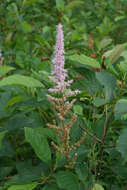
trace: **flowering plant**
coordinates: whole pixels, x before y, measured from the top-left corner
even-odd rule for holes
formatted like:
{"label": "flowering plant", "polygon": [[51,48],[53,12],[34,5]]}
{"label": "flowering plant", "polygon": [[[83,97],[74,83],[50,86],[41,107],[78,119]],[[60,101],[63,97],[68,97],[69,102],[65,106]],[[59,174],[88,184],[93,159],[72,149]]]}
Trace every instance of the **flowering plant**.
{"label": "flowering plant", "polygon": [[68,97],[76,94],[80,92],[78,90],[72,91],[70,88],[70,84],[74,81],[72,80],[65,81],[68,76],[68,72],[64,67],[65,62],[64,55],[64,37],[63,33],[62,26],[60,23],[57,27],[57,39],[55,49],[55,55],[53,61],[52,60],[53,65],[53,69],[52,74],[54,75],[49,78],[55,83],[55,84],[54,88],[50,88],[49,91],[50,92],[57,94],[56,93],[60,95],[60,97],[56,97],[49,95],[48,94],[48,98],[50,102],[58,112],[57,116],[60,121],[60,125],[57,125],[57,124],[56,120],[53,120],[53,124],[47,124],[50,128],[54,129],[58,136],[61,143],[62,144],[57,145],[53,141],[52,144],[57,151],[61,153],[65,156],[66,163],[65,167],[70,168],[74,166],[77,155],[76,153],[74,154],[71,162],[69,164],[69,156],[70,152],[80,146],[80,144],[84,141],[86,134],[86,132],[75,144],[71,145],[70,144],[70,129],[75,121],[76,121],[77,115],[73,114],[71,119],[69,122],[65,122],[66,118],[66,116],[69,112],[73,105],[76,100],[77,99],[73,99],[70,103],[68,100]]}

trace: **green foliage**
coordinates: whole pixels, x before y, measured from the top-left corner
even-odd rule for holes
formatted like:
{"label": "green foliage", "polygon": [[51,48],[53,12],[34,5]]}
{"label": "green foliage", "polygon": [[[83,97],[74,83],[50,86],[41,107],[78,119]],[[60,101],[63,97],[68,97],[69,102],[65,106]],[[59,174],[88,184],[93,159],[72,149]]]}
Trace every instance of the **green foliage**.
{"label": "green foliage", "polygon": [[7,131],[2,131],[4,132],[0,132],[0,149],[2,145],[2,141]]}
{"label": "green foliage", "polygon": [[57,11],[61,11],[60,12],[64,10],[64,0],[56,0],[56,8],[59,10]]}
{"label": "green foliage", "polygon": [[1,66],[0,69],[0,77],[5,75],[6,74],[10,71],[14,70],[16,68],[12,68],[14,67],[3,65],[5,66]]}
{"label": "green foliage", "polygon": [[[127,189],[127,149],[126,143],[127,135],[127,49],[127,1],[123,0],[90,0],[88,1],[78,0],[0,0],[0,48],[2,56],[0,59],[0,169],[0,190],[7,190],[88,190],[123,190]],[[78,141],[85,131],[87,134],[80,146],[73,150],[69,155],[69,162],[77,152],[77,156],[73,169],[65,168],[65,157],[52,146],[52,140],[56,145],[61,144],[56,132],[52,129],[48,128],[47,123],[51,123],[56,118],[57,114],[48,100],[47,95],[49,90],[53,85],[49,77],[52,70],[53,49],[55,44],[56,26],[60,21],[63,25],[65,40],[65,66],[68,71],[69,80],[73,79],[72,88],[80,90],[78,95],[70,97],[70,101],[75,97],[76,101],[67,118],[67,123],[71,118],[73,113],[77,114],[77,119],[70,131],[70,146]],[[57,119],[56,125],[62,125]]]}
{"label": "green foliage", "polygon": [[67,189],[68,187],[68,190],[75,189],[73,190],[78,190],[79,188],[78,180],[76,176],[76,175],[69,171],[60,171],[59,173],[58,171],[55,175],[57,182],[57,183],[60,188],[64,188]]}
{"label": "green foliage", "polygon": [[35,189],[35,188],[38,184],[35,182],[34,182],[30,184],[18,185],[12,185],[12,186],[7,189],[9,190],[31,190]]}
{"label": "green foliage", "polygon": [[9,76],[0,81],[0,86],[4,86],[15,85],[22,85],[29,88],[43,87],[42,83],[41,83],[35,79],[31,77],[19,75],[18,74],[14,74],[16,75]]}
{"label": "green foliage", "polygon": [[101,185],[97,184],[95,184],[92,190],[104,190],[104,189]]}
{"label": "green foliage", "polygon": [[73,108],[75,113],[79,115],[83,115],[83,110],[81,106],[79,105],[75,105]]}
{"label": "green foliage", "polygon": [[51,159],[51,155],[49,146],[47,140],[44,135],[45,134],[40,134],[40,133],[37,129],[25,128],[25,133],[26,141],[28,141],[30,143],[38,157],[42,160],[46,162],[49,162]]}
{"label": "green foliage", "polygon": [[101,67],[99,63],[94,59],[91,58],[84,55],[73,55],[68,57],[70,58],[69,59],[76,62],[83,64],[87,66],[92,66],[93,67],[100,68]]}
{"label": "green foliage", "polygon": [[127,129],[124,129],[120,135],[118,141],[117,142],[117,146],[116,147],[119,152],[121,152],[122,155],[125,161],[127,161],[127,146],[126,142],[127,136]]}
{"label": "green foliage", "polygon": [[51,184],[53,185],[48,184],[43,188],[41,189],[44,190],[58,190],[60,189],[56,186],[58,185],[55,185]]}
{"label": "green foliage", "polygon": [[127,100],[125,99],[121,99],[117,101],[115,107],[115,114],[116,118],[122,118],[122,116],[124,116],[127,112],[126,103],[127,105]]}
{"label": "green foliage", "polygon": [[114,47],[110,52],[109,50],[106,54],[105,52],[105,56],[109,59],[109,61],[112,63],[116,62],[118,58],[119,58],[121,54],[124,50],[125,44],[121,44],[123,45],[118,45]]}
{"label": "green foliage", "polygon": [[86,184],[86,182],[88,175],[88,167],[85,165],[81,167],[77,166],[79,167],[76,167],[76,172],[79,178],[82,182],[84,184]]}

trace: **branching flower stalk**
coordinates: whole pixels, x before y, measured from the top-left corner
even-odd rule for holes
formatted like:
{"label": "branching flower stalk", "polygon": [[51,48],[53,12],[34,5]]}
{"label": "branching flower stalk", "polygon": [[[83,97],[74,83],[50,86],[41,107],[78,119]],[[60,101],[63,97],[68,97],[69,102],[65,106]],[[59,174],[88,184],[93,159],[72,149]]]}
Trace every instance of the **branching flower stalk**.
{"label": "branching flower stalk", "polygon": [[60,23],[57,27],[56,45],[55,47],[54,58],[52,61],[53,67],[52,76],[49,78],[55,83],[54,88],[49,89],[50,94],[51,93],[55,95],[52,96],[48,94],[48,98],[51,104],[55,108],[57,112],[57,116],[60,122],[59,126],[56,121],[57,120],[53,120],[52,124],[47,124],[49,128],[51,128],[55,131],[58,136],[60,141],[59,145],[54,142],[52,142],[52,146],[59,152],[65,156],[66,164],[65,168],[73,168],[74,165],[77,157],[76,153],[74,154],[72,159],[69,163],[69,156],[70,152],[80,146],[80,145],[84,140],[86,135],[85,131],[83,135],[79,140],[79,141],[72,145],[70,145],[70,130],[73,124],[76,120],[77,116],[75,113],[72,116],[72,117],[69,122],[67,122],[66,117],[67,115],[70,111],[76,99],[71,100],[73,101],[68,101],[68,99],[71,95],[75,95],[79,93],[79,91],[78,90],[72,91],[70,88],[70,86],[73,81],[74,80],[65,80],[68,76],[67,70],[64,67],[65,62],[64,57],[64,37],[63,33],[62,26]]}

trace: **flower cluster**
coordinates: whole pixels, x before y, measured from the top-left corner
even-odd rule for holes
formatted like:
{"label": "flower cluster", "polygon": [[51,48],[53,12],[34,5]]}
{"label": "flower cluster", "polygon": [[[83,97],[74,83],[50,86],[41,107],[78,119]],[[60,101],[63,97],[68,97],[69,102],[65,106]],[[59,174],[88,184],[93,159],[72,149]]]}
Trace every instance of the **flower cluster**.
{"label": "flower cluster", "polygon": [[[73,81],[73,80],[66,81],[66,79],[68,75],[67,71],[64,67],[65,62],[64,53],[65,53],[64,48],[64,37],[63,33],[62,26],[60,23],[57,27],[57,32],[56,43],[54,55],[54,59],[52,61],[53,67],[53,69],[52,74],[54,75],[49,78],[55,83],[55,87],[48,90],[51,92],[58,93],[64,93],[65,95],[65,89],[67,89]],[[66,90],[66,95],[68,96],[70,95],[79,93],[79,91],[78,90],[74,91],[73,92],[70,88],[69,90]]]}
{"label": "flower cluster", "polygon": [[73,91],[69,88],[71,83],[74,81],[72,80],[65,81],[68,76],[67,70],[64,67],[65,60],[64,59],[64,37],[63,33],[62,26],[60,23],[57,27],[57,36],[55,50],[54,54],[54,58],[52,61],[53,67],[52,76],[49,78],[55,83],[54,88],[50,88],[48,92],[56,93],[60,94],[60,97],[56,97],[49,95],[48,94],[48,98],[50,102],[56,110],[57,112],[57,116],[59,120],[59,126],[56,121],[57,120],[53,120],[51,124],[47,124],[48,127],[54,130],[59,138],[61,144],[57,145],[56,143],[52,142],[53,147],[60,153],[64,155],[65,156],[66,164],[65,166],[68,168],[73,168],[74,165],[76,160],[77,154],[75,153],[70,163],[69,159],[70,160],[69,156],[71,151],[75,149],[80,146],[80,144],[84,141],[86,134],[85,132],[82,137],[77,142],[72,145],[70,145],[70,130],[73,124],[76,120],[77,116],[76,114],[73,114],[71,119],[69,120],[71,121],[64,121],[66,120],[66,116],[69,112],[73,105],[75,101],[75,99],[71,100],[73,101],[68,101],[68,97],[75,94],[79,93],[79,90]]}

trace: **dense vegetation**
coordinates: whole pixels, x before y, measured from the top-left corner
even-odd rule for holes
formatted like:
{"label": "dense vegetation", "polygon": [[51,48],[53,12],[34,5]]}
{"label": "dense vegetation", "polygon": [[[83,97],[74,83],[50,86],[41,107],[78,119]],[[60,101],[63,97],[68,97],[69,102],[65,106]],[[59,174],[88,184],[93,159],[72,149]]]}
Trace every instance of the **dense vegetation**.
{"label": "dense vegetation", "polygon": [[[0,47],[1,51],[0,56],[0,190],[88,190],[127,190],[127,74],[127,0],[38,0],[0,0]],[[62,23],[64,32],[65,58],[65,67],[68,71],[69,80],[73,79],[72,90],[79,90],[80,93],[67,97],[69,102],[76,100],[65,119],[69,122],[71,118],[75,120],[71,128],[70,133],[69,146],[73,147],[69,153],[68,157],[59,149],[63,150],[63,145],[60,141],[61,136],[57,134],[51,124],[54,119],[54,126],[59,125],[62,120],[54,107],[52,102],[48,100],[49,88],[53,88],[54,84],[50,78],[52,70],[52,61],[54,57],[54,46],[56,43],[56,25]],[[70,164],[66,164],[67,158]],[[84,136],[83,140],[80,139]]]}

